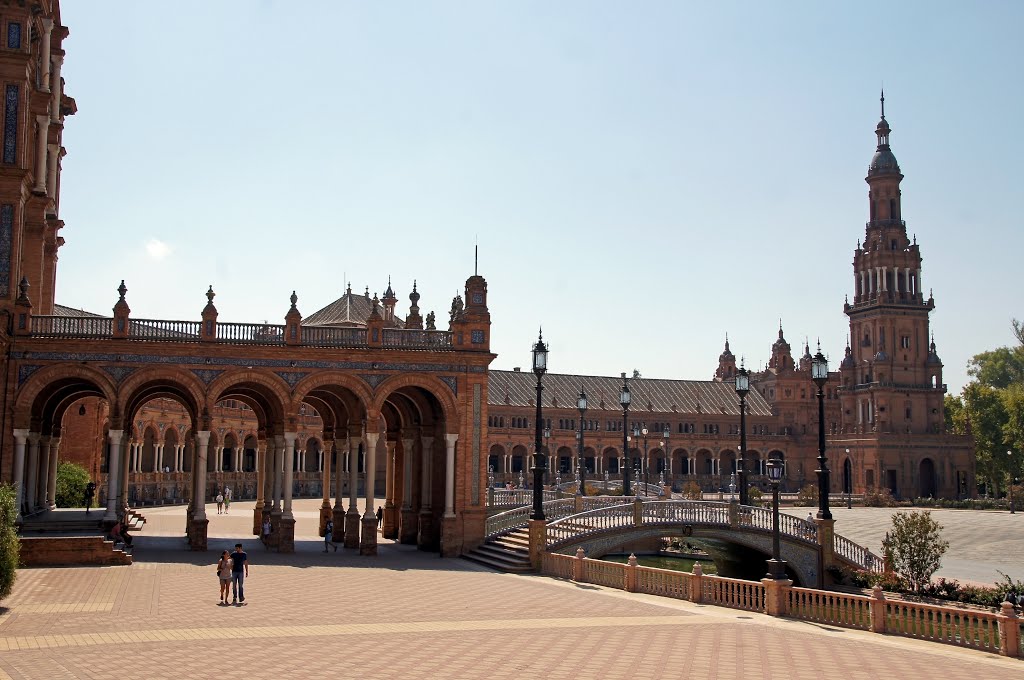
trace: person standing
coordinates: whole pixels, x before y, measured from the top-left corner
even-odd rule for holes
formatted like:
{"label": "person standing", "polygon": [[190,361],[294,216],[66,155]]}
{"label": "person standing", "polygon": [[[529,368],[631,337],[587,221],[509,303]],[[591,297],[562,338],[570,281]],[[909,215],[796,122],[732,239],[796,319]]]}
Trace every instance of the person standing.
{"label": "person standing", "polygon": [[244,592],[244,581],[248,576],[248,569],[247,554],[243,551],[241,543],[236,543],[234,552],[229,555],[232,562],[231,574],[232,590],[232,605],[237,604],[244,605],[245,601]]}
{"label": "person standing", "polygon": [[383,519],[383,508],[380,506],[378,506],[376,512],[377,525],[379,529],[382,525]]}
{"label": "person standing", "polygon": [[95,494],[96,488],[96,483],[90,480],[86,486],[85,493],[86,514],[89,514],[93,498]]}
{"label": "person standing", "polygon": [[272,526],[269,517],[264,519],[262,526],[262,540],[266,549],[269,549],[270,545],[270,537],[272,530]]}
{"label": "person standing", "polygon": [[227,598],[230,591],[232,578],[233,561],[228,550],[224,550],[217,565],[217,572],[220,588],[220,600],[219,605],[228,606]]}
{"label": "person standing", "polygon": [[224,514],[228,514],[231,501],[230,495],[225,493],[224,500]]}
{"label": "person standing", "polygon": [[[334,526],[332,520],[328,520],[326,525],[325,532],[325,544],[324,553],[328,552],[329,547],[331,547],[333,539],[333,532]],[[335,543],[333,546],[335,552],[337,552],[337,546]]]}
{"label": "person standing", "polygon": [[222,514],[223,507],[224,503],[224,495],[221,493],[219,491],[216,497],[217,510],[217,514]]}

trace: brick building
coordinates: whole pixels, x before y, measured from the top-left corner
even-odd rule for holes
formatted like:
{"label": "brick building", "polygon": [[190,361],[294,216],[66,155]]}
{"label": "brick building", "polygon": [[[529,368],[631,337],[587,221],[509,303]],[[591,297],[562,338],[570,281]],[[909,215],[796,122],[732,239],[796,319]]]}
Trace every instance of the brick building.
{"label": "brick building", "polygon": [[[56,463],[63,458],[83,463],[99,480],[108,523],[132,504],[188,502],[188,536],[195,550],[207,546],[204,502],[228,485],[236,498],[254,498],[253,531],[269,518],[282,550],[292,549],[295,520],[290,504],[296,494],[322,495],[320,529],[333,517],[338,538],[369,555],[376,551],[375,505],[384,505],[384,535],[449,555],[466,551],[482,540],[489,466],[498,481],[514,481],[528,463],[533,441],[532,374],[492,370],[486,281],[474,271],[450,307],[447,329],[437,329],[433,312],[423,318],[414,281],[404,318],[390,280],[382,297],[347,290],[332,304],[304,318],[293,291],[281,324],[220,322],[212,286],[193,320],[135,319],[122,281],[109,317],[54,305],[57,252],[62,244],[59,198],[63,124],[76,108],[60,77],[65,37],[57,0],[0,6],[0,72],[4,88],[3,157],[0,166],[0,307],[6,320],[0,332],[4,381],[0,439],[0,479],[15,482],[22,518],[53,508]],[[883,115],[868,176],[870,216],[864,241],[854,255],[854,303],[846,305],[853,342],[825,389],[829,446],[835,490],[888,486],[898,495],[960,495],[974,489],[973,454],[969,441],[943,432],[941,365],[927,331],[934,300],[922,296],[920,247],[908,241],[899,208],[901,174],[888,142],[890,129]],[[736,465],[740,410],[732,386],[737,364],[726,343],[713,381],[633,379],[631,421],[648,429],[647,438],[635,437],[623,456],[618,378],[547,375],[543,403],[552,434],[547,443],[557,470],[572,474],[578,420],[575,395],[584,386],[592,400],[584,421],[585,466],[597,477],[619,475],[626,458],[645,457],[644,473],[721,489]],[[760,484],[763,460],[774,452],[784,455],[789,489],[813,480],[817,437],[815,389],[809,378],[809,346],[796,362],[780,327],[766,370],[754,374],[747,402],[751,482]],[[362,517],[356,507],[357,494],[367,499]]]}

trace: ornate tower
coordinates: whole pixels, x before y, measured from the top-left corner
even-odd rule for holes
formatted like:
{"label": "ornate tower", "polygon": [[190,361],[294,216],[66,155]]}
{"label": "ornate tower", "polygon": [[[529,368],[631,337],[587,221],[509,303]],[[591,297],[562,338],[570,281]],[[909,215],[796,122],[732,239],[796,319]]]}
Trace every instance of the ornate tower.
{"label": "ornate tower", "polygon": [[883,92],[881,118],[876,127],[877,146],[865,178],[869,186],[869,215],[863,245],[859,241],[854,256],[854,303],[846,302],[845,311],[850,320],[851,346],[842,364],[844,429],[849,432],[941,433],[943,429],[943,396],[946,388],[941,382],[941,363],[929,348],[929,316],[935,300],[923,296],[920,247],[907,236],[906,225],[902,218],[900,182],[904,179],[889,143],[891,129],[885,117]]}
{"label": "ornate tower", "polygon": [[726,334],[724,351],[719,358],[719,366],[715,374],[715,379],[721,382],[729,380],[734,380],[736,375],[736,360],[734,354],[731,352],[728,337]]}

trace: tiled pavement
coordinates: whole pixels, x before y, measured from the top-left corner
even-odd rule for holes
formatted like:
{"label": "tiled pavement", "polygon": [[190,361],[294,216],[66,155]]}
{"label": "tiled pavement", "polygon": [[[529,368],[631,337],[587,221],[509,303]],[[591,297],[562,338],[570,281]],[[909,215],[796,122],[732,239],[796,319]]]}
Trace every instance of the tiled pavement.
{"label": "tiled pavement", "polygon": [[[489,678],[497,676],[564,678],[819,678],[841,676],[846,680],[883,677],[928,678],[941,674],[984,674],[986,678],[1024,678],[1024,662],[944,645],[872,634],[541,578],[493,573],[460,560],[447,560],[382,540],[378,558],[365,558],[343,550],[324,554],[314,534],[317,501],[299,501],[295,511],[301,516],[297,554],[267,553],[249,534],[251,503],[237,504],[230,516],[211,515],[212,551],[202,554],[182,551],[180,508],[147,512],[150,522],[138,539],[134,566],[21,570],[15,591],[0,610],[0,678],[205,678],[242,673],[247,679],[308,677],[375,678]],[[243,539],[252,564],[245,607],[218,607],[214,564],[219,548]]]}

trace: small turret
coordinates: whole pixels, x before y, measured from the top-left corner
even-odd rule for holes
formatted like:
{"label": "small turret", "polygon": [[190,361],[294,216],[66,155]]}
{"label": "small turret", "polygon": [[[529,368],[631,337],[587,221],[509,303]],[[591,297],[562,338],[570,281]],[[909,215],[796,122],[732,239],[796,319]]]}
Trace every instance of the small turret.
{"label": "small turret", "polygon": [[736,359],[731,351],[727,333],[726,335],[724,350],[719,358],[719,365],[715,375],[715,379],[722,382],[734,379],[736,374]]}

